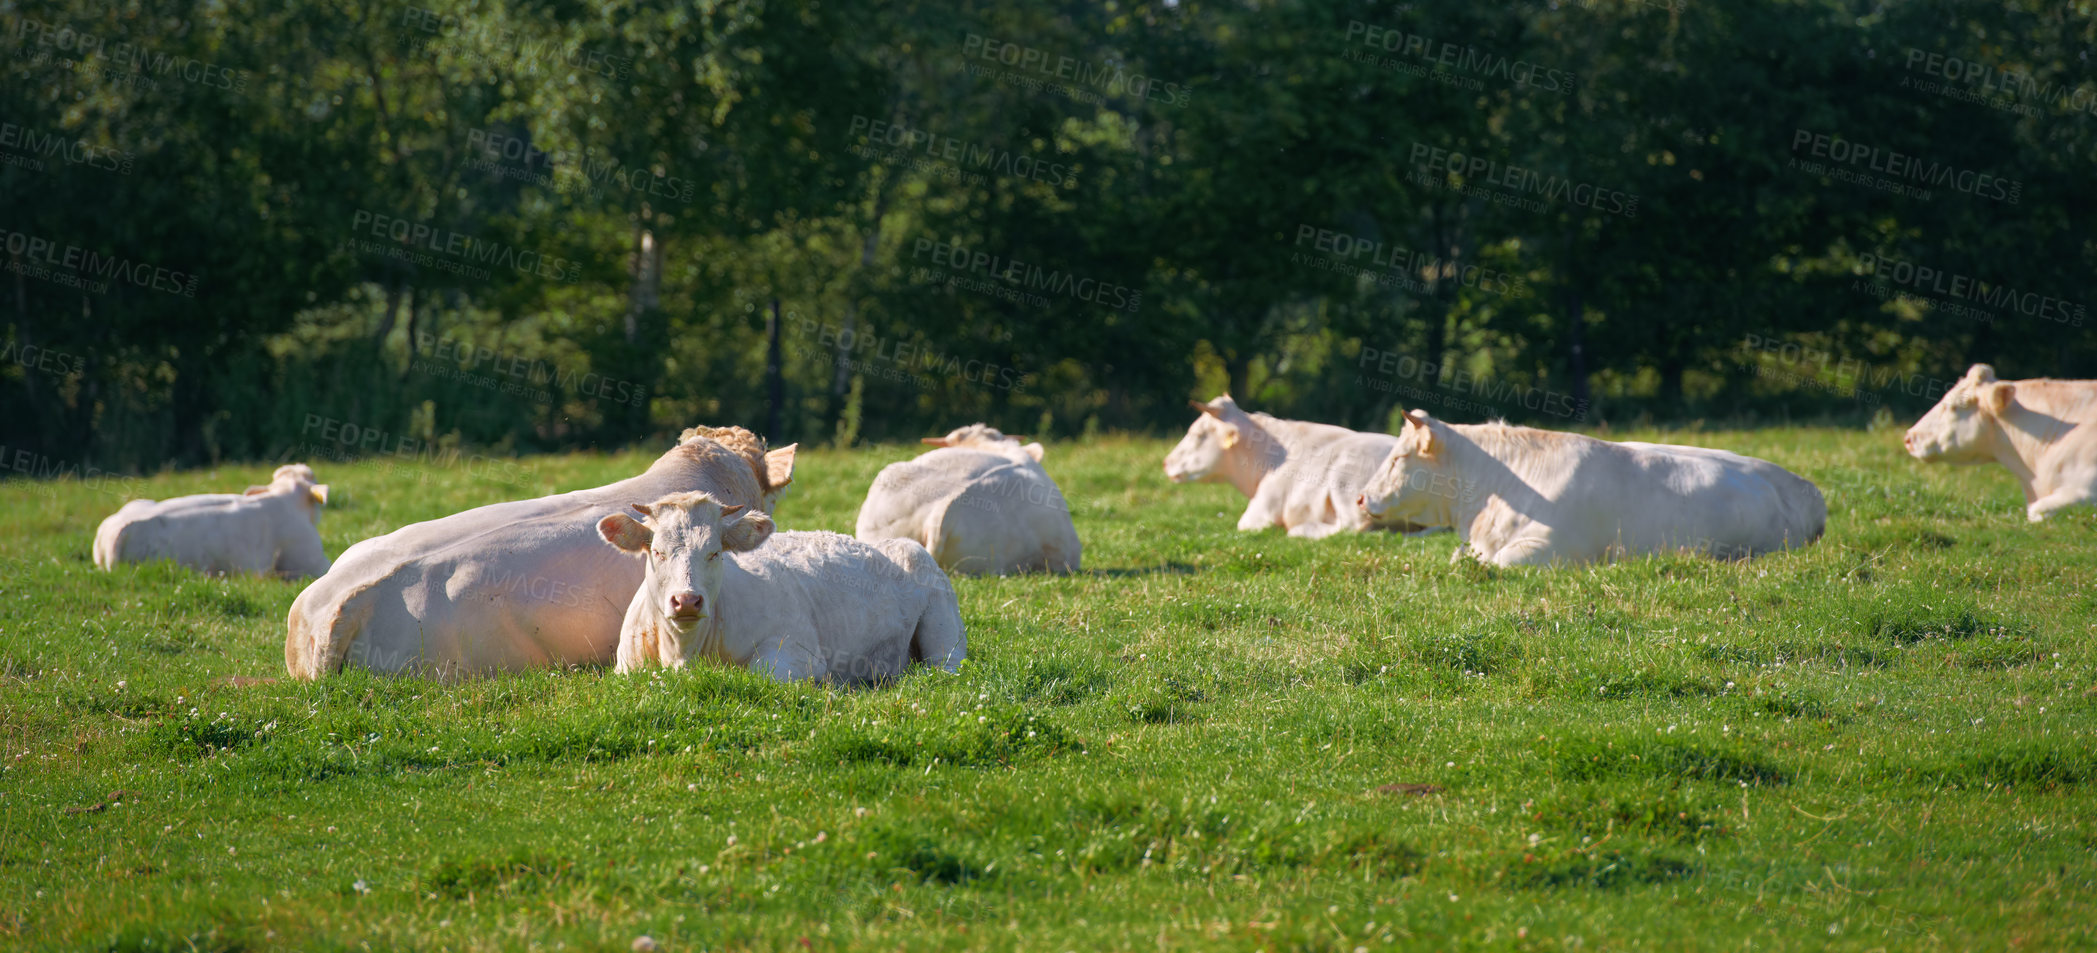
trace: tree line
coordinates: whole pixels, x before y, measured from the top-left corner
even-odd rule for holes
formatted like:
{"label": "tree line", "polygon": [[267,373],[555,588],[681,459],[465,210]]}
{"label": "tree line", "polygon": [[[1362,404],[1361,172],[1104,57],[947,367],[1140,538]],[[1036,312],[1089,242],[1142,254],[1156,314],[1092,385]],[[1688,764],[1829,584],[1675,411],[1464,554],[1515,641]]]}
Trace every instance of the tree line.
{"label": "tree line", "polygon": [[453,0],[18,0],[0,14],[0,400],[0,473],[113,472],[410,446],[500,454],[656,440],[694,423],[744,423],[782,442],[913,438],[977,420],[1044,437],[1183,426],[1186,398],[1228,390],[1250,408],[1374,429],[1416,405],[1446,418],[1593,427],[1630,419],[1899,418],[1920,412],[1973,360],[1994,361],[2006,376],[2094,376],[2097,362],[2088,313],[2097,98],[2090,11],[2074,5],[1630,0],[1205,3],[881,4],[731,0],[701,5]]}

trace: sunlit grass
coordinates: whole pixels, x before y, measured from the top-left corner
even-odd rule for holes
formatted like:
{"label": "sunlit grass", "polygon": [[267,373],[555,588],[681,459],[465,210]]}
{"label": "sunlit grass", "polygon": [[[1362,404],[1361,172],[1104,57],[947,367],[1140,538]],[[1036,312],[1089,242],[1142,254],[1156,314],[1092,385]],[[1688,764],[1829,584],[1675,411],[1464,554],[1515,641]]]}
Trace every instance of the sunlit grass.
{"label": "sunlit grass", "polygon": [[[0,936],[10,946],[59,949],[625,948],[645,934],[668,948],[1152,949],[1742,949],[2064,948],[2092,943],[2097,759],[2097,555],[2089,510],[2030,527],[2006,472],[1921,467],[1884,436],[1830,429],[1700,433],[1695,440],[1773,459],[1817,481],[1829,497],[1829,535],[1808,550],[1733,565],[1676,556],[1558,572],[1449,564],[1453,537],[1293,539],[1232,529],[1243,501],[1224,486],[1172,487],[1159,473],[1166,442],[1116,439],[1049,450],[1087,549],[1082,574],[957,581],[972,654],[959,677],[921,671],[883,690],[835,692],[715,670],[628,678],[597,671],[542,673],[447,686],[350,674],[310,685],[279,682],[290,583],[199,577],[163,566],[91,569],[91,532],[122,500],[96,485],[0,483]],[[331,554],[364,537],[485,502],[604,483],[639,471],[651,453],[526,459],[529,489],[457,468],[322,467],[335,493],[321,529]],[[804,452],[781,525],[849,531],[860,496],[879,467],[919,447]],[[145,479],[154,497],[246,486],[267,474],[262,464]]]}

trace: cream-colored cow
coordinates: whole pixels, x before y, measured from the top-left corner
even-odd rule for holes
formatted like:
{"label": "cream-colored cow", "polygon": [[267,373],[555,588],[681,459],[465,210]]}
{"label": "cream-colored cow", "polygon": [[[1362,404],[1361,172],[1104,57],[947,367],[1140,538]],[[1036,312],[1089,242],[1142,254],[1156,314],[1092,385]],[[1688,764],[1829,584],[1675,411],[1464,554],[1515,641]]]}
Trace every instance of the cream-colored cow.
{"label": "cream-colored cow", "polygon": [[99,525],[93,545],[93,559],[98,568],[109,571],[119,564],[167,559],[197,571],[216,574],[273,574],[286,578],[318,576],[331,567],[316,527],[326,500],[329,486],[317,483],[313,469],[301,463],[278,467],[269,485],[249,487],[243,494],[203,494],[160,500],[131,500]]}
{"label": "cream-colored cow", "polygon": [[1207,403],[1189,401],[1202,414],[1164,461],[1165,475],[1174,482],[1226,482],[1250,499],[1238,522],[1238,530],[1256,531],[1282,526],[1294,537],[1317,538],[1339,532],[1377,530],[1408,532],[1424,529],[1403,520],[1373,517],[1355,504],[1370,479],[1397,441],[1390,435],[1246,412],[1226,393]]}
{"label": "cream-colored cow", "polygon": [[2097,503],[2097,381],[2040,379],[1999,381],[1991,365],[1975,364],[1904,436],[1904,446],[1918,461],[1960,464],[2001,463],[2017,478],[2027,500],[2027,520],[2037,523],[2062,507]]}
{"label": "cream-colored cow", "polygon": [[981,423],[922,441],[938,447],[914,459],[887,465],[875,479],[858,514],[855,536],[868,542],[899,538],[920,541],[945,571],[973,575],[1036,571],[1067,573],[1079,569],[1082,551],[1065,498],[1040,463],[1045,451],[1040,443],[1025,444]]}
{"label": "cream-colored cow", "polygon": [[774,532],[767,517],[739,506],[724,507],[705,494],[687,492],[633,508],[642,520],[619,512],[598,521],[598,532],[616,549],[639,557],[646,574],[626,613],[618,651],[618,670],[625,673],[655,666],[676,668],[700,661],[751,668],[783,681],[810,679],[858,685],[899,676],[916,660],[954,671],[966,655],[966,641],[954,590],[925,547],[909,539],[889,539],[874,545],[829,532]]}
{"label": "cream-colored cow", "polygon": [[630,503],[699,489],[728,504],[768,509],[792,477],[794,446],[766,452],[763,441],[743,428],[694,428],[642,474],[607,486],[479,507],[356,543],[294,601],[287,620],[286,667],[293,676],[310,680],[351,665],[385,673],[450,678],[540,668],[612,663],[623,619],[644,574],[638,562],[605,546],[594,528],[599,519],[626,509]]}
{"label": "cream-colored cow", "polygon": [[1631,442],[1615,443],[1580,435],[1500,424],[1451,425],[1416,410],[1409,413],[1396,445],[1358,503],[1374,515],[1395,515],[1427,525],[1454,527],[1465,545],[1457,551],[1500,566],[1587,562],[1664,551],[1689,551],[1732,560],[1805,545],[1822,535],[1827,514],[1824,499],[1813,483],[1767,461],[1714,449]]}

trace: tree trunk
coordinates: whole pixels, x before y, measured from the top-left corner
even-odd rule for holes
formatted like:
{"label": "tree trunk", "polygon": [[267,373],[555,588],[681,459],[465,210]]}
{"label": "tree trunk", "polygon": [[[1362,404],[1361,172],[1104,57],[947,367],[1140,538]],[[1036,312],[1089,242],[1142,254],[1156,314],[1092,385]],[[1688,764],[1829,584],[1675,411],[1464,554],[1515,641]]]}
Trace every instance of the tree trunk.
{"label": "tree trunk", "polygon": [[[1453,243],[1445,217],[1444,206],[1438,202],[1432,205],[1431,218],[1436,266],[1427,309],[1427,334],[1424,360],[1425,366],[1436,367],[1438,375],[1443,362],[1447,346],[1447,326],[1452,307],[1451,294],[1445,294],[1445,274],[1460,274],[1454,263]],[[1422,383],[1432,386],[1437,381],[1429,380]]]}
{"label": "tree trunk", "polygon": [[1567,291],[1567,305],[1568,385],[1572,406],[1572,420],[1580,421],[1586,418],[1590,402],[1587,359],[1584,342],[1584,314],[1579,288],[1568,286]]}
{"label": "tree trunk", "polygon": [[785,437],[783,429],[785,394],[782,363],[780,303],[775,296],[771,302],[767,333],[768,338],[765,374],[767,383],[768,403],[766,438],[775,445],[783,444]]}

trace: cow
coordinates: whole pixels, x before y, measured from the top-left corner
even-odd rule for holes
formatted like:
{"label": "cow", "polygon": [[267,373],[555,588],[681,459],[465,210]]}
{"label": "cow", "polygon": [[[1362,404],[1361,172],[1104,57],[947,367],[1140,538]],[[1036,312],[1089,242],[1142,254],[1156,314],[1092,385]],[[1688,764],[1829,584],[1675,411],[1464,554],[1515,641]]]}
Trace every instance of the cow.
{"label": "cow", "polygon": [[1339,532],[1381,530],[1415,533],[1426,528],[1402,520],[1373,518],[1355,504],[1370,478],[1397,441],[1390,435],[1246,412],[1226,393],[1207,403],[1188,401],[1201,414],[1166,458],[1163,469],[1171,482],[1228,482],[1250,499],[1236,526],[1240,531],[1258,531],[1281,525],[1294,538],[1319,538]]}
{"label": "cow", "polygon": [[604,541],[644,565],[644,579],[627,610],[619,640],[617,670],[625,674],[656,666],[678,669],[696,660],[749,668],[783,682],[810,679],[851,686],[900,676],[913,661],[924,661],[951,672],[966,658],[966,640],[954,590],[928,551],[912,539],[888,539],[874,545],[831,532],[773,532],[772,521],[739,505],[725,507],[705,493],[683,493],[632,507],[642,518],[614,512],[595,524]]}
{"label": "cow", "polygon": [[313,469],[299,462],[277,468],[269,485],[249,486],[243,494],[203,494],[160,500],[131,500],[103,521],[97,530],[91,555],[97,568],[111,571],[119,564],[167,559],[192,570],[213,574],[270,574],[287,580],[321,575],[331,568],[316,527],[330,487],[317,483]]}
{"label": "cow", "polygon": [[1082,549],[1063,495],[1041,464],[1045,449],[979,423],[921,441],[937,448],[914,459],[890,464],[876,476],[860,509],[854,535],[865,543],[899,538],[919,541],[946,572],[975,575],[1041,571],[1070,574],[1080,568]]}
{"label": "cow", "polygon": [[1976,363],[1904,436],[1905,449],[1919,461],[1957,464],[2002,463],[2017,479],[2024,494],[2028,522],[2039,522],[2063,507],[2097,503],[2097,381],[2044,379],[1998,380],[1992,365]]}
{"label": "cow", "polygon": [[294,601],[288,616],[285,660],[291,676],[311,680],[352,665],[382,673],[446,679],[549,667],[607,665],[614,661],[623,616],[642,580],[642,566],[603,545],[593,525],[637,499],[654,500],[677,492],[704,490],[725,503],[770,511],[792,478],[795,445],[767,452],[763,441],[743,428],[691,428],[641,475],[600,487],[526,500],[494,504],[415,524],[352,546]]}
{"label": "cow", "polygon": [[1732,560],[1805,545],[1821,536],[1827,519],[1824,498],[1812,483],[1767,461],[1713,449],[1606,440],[1498,423],[1452,426],[1416,409],[1407,414],[1396,444],[1357,503],[1372,515],[1402,517],[1422,524],[1454,527],[1462,542],[1452,559],[1468,553],[1480,561],[1501,566],[1582,563],[1664,551],[1689,551]]}

